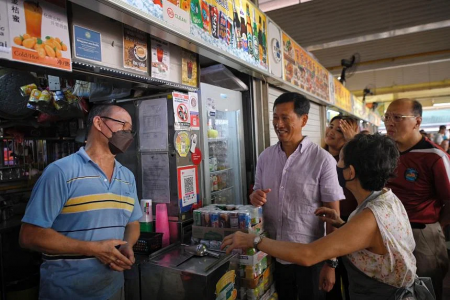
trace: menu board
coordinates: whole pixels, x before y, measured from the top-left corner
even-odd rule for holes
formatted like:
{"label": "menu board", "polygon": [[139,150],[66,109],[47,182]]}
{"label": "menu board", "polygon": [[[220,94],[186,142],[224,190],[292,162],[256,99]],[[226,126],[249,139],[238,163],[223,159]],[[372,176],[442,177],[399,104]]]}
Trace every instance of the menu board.
{"label": "menu board", "polygon": [[336,79],[334,79],[335,97],[335,105],[340,108],[345,110],[348,112],[352,112],[352,108],[351,93]]}
{"label": "menu board", "polygon": [[[71,57],[68,24],[66,12],[66,1],[62,0],[42,1],[36,2],[32,1],[15,0],[11,1],[7,1],[7,10],[6,8],[8,26],[9,44],[11,47],[11,51],[6,58],[18,61],[64,70],[71,71]],[[1,24],[5,24],[4,16],[5,12],[2,8],[1,17]]]}
{"label": "menu board", "polygon": [[123,31],[123,43],[124,47],[123,52],[123,64],[125,68],[127,68],[143,72],[147,72],[148,68],[147,37],[146,33],[125,25],[124,24]]}
{"label": "menu board", "polygon": [[283,31],[282,35],[283,51],[283,57],[284,61],[283,68],[283,79],[288,82],[312,94],[325,101],[330,103],[329,88],[329,72],[315,60],[302,48],[287,35]]}
{"label": "menu board", "polygon": [[[136,8],[143,13],[161,20],[180,31],[186,31],[186,27],[189,26],[189,34],[203,41],[205,44],[213,46],[234,56],[241,60],[265,71],[268,71],[268,62],[267,21],[265,14],[258,9],[250,0],[186,0],[174,1],[152,0],[145,1],[129,0],[119,0]],[[184,15],[173,6],[175,5],[188,14]]]}
{"label": "menu board", "polygon": [[169,43],[152,38],[151,43],[151,76],[155,78],[166,80],[170,77],[170,52]]}

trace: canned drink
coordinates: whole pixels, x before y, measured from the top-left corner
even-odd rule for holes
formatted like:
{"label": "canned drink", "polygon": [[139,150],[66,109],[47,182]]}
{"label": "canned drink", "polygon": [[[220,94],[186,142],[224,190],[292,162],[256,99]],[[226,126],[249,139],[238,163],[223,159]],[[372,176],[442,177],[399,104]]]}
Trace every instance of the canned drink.
{"label": "canned drink", "polygon": [[235,229],[239,228],[239,222],[238,213],[236,212],[232,212],[229,214],[229,218],[230,228],[234,228]]}
{"label": "canned drink", "polygon": [[211,227],[218,228],[219,228],[219,213],[217,212],[211,212],[210,215],[210,221]]}
{"label": "canned drink", "polygon": [[238,213],[239,227],[241,229],[248,229],[252,226],[251,225],[250,213],[246,212],[240,212]]}
{"label": "canned drink", "polygon": [[219,227],[222,228],[230,228],[230,214],[227,212],[220,212]]}
{"label": "canned drink", "polygon": [[202,226],[206,227],[210,227],[210,212],[208,211],[202,211],[201,214],[201,218]]}
{"label": "canned drink", "polygon": [[40,102],[49,103],[51,100],[52,96],[48,90],[43,90],[41,93],[41,94],[38,101]]}
{"label": "canned drink", "polygon": [[193,213],[194,225],[198,226],[202,226],[202,212],[198,210],[194,210]]}
{"label": "canned drink", "polygon": [[22,96],[27,97],[25,96],[30,96],[31,92],[35,89],[37,89],[37,88],[36,84],[32,83],[34,84],[30,84],[20,87],[20,92]]}
{"label": "canned drink", "polygon": [[213,250],[220,250],[222,243],[223,242],[219,241],[211,240],[210,243],[210,249]]}

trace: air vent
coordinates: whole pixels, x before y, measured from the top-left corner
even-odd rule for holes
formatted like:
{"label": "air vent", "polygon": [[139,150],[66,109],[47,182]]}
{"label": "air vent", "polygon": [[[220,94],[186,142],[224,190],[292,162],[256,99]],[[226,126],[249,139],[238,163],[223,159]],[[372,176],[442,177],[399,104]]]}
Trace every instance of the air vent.
{"label": "air vent", "polygon": [[215,65],[201,69],[201,82],[228,89],[238,91],[247,91],[248,89],[247,85],[238,78],[229,70],[222,64]]}

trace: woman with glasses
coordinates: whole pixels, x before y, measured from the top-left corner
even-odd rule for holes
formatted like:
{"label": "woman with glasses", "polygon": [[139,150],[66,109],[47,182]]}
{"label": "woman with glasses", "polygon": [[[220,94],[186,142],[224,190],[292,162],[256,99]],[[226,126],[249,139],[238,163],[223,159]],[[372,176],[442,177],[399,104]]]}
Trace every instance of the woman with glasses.
{"label": "woman with glasses", "polygon": [[[337,163],[339,160],[339,154],[345,143],[354,138],[354,137],[359,131],[358,120],[352,117],[339,115],[332,118],[327,128],[326,129],[323,148],[331,154],[335,158]],[[339,258],[340,265],[338,265],[335,272],[336,280],[332,290],[327,293],[327,299],[337,300],[342,299],[342,291],[348,299],[348,277],[345,268],[342,264],[342,260]],[[357,206],[357,201],[351,192],[347,188],[343,188],[345,199],[340,200],[340,216],[342,220],[347,221],[349,216]],[[343,289],[341,290],[341,285]]]}
{"label": "woman with glasses", "polygon": [[347,222],[342,221],[334,210],[323,208],[316,209],[316,214],[323,220],[340,229],[310,244],[304,244],[274,240],[240,232],[225,237],[222,246],[228,253],[237,248],[249,248],[254,247],[272,256],[301,265],[308,266],[335,257],[342,256],[349,275],[350,285],[350,299],[379,300],[418,299],[433,299],[431,294],[420,296],[417,291],[429,291],[416,286],[416,263],[413,253],[415,245],[410,224],[405,209],[399,199],[388,189],[383,188],[386,183],[394,174],[399,156],[395,142],[387,136],[358,134],[344,146],[340,154],[337,170],[340,185],[349,189],[355,197],[359,205]]}

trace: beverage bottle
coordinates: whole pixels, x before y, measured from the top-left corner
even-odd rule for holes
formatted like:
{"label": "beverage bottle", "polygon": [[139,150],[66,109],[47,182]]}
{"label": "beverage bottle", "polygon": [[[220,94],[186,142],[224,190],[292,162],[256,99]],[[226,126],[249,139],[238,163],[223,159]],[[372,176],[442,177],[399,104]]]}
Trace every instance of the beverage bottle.
{"label": "beverage bottle", "polygon": [[234,1],[232,2],[233,6],[233,22],[234,30],[235,42],[235,46],[237,49],[241,49],[242,48],[242,44],[241,39],[242,39],[241,32],[241,25],[240,20]]}
{"label": "beverage bottle", "polygon": [[250,13],[249,4],[246,4],[247,18],[247,25],[246,23],[247,29],[247,36],[248,52],[252,57],[253,55],[254,48],[253,41],[253,31],[251,23],[251,18]]}
{"label": "beverage bottle", "polygon": [[253,54],[255,61],[258,62],[259,60],[259,48],[258,35],[258,31],[256,21],[256,13],[254,7],[253,9],[253,30],[252,28],[253,34],[253,45],[254,49]]}

